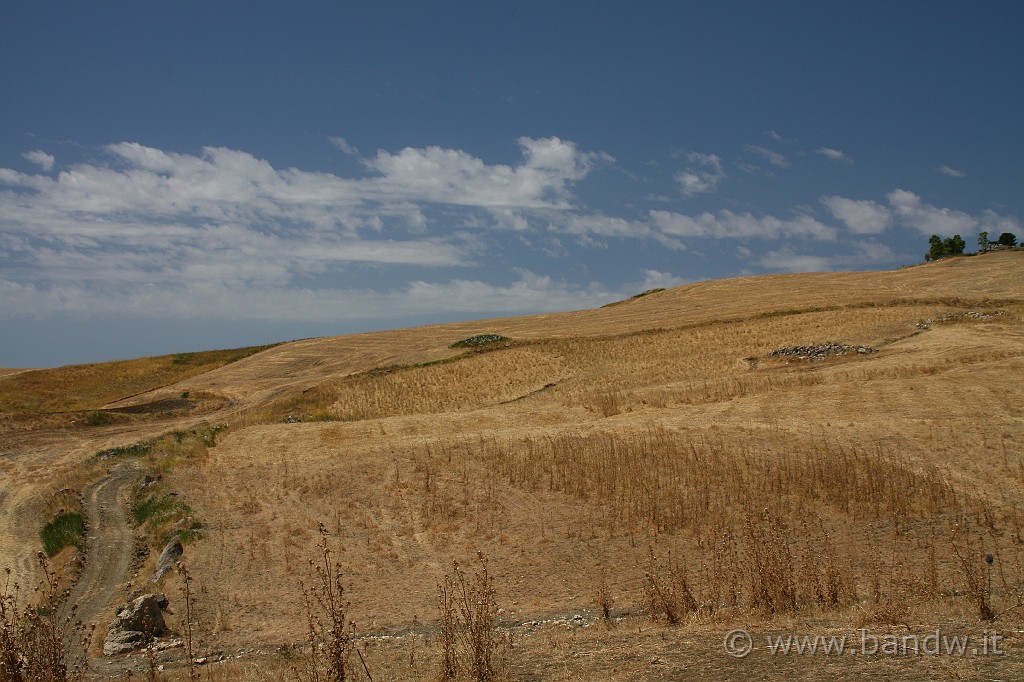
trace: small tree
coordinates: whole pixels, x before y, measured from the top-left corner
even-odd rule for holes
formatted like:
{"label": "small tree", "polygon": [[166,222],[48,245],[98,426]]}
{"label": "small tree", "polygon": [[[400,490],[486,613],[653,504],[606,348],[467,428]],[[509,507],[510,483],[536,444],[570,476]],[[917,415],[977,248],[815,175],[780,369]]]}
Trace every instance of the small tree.
{"label": "small tree", "polygon": [[925,261],[932,261],[937,260],[947,255],[941,238],[937,235],[933,234],[929,240],[930,250],[925,256]]}
{"label": "small tree", "polygon": [[1005,232],[1000,234],[997,243],[1004,246],[1012,247],[1016,246],[1017,242],[1017,237],[1013,233]]}
{"label": "small tree", "polygon": [[963,254],[966,247],[966,243],[958,233],[951,238],[946,239],[944,242],[948,251],[948,255],[955,256]]}
{"label": "small tree", "polygon": [[988,231],[983,231],[979,233],[978,240],[979,253],[984,253],[988,251],[990,242],[988,238]]}

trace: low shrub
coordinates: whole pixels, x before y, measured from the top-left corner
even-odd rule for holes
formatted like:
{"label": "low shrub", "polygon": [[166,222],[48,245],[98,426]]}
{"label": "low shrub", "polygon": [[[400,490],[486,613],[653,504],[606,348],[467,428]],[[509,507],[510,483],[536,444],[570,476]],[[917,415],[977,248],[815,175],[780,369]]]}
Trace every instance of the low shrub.
{"label": "low shrub", "polygon": [[115,419],[110,413],[102,411],[95,411],[88,414],[85,419],[86,424],[90,426],[102,426],[114,423]]}
{"label": "low shrub", "polygon": [[52,557],[66,547],[80,545],[84,537],[85,529],[85,519],[82,513],[76,512],[66,512],[58,515],[43,527],[39,534],[47,556]]}

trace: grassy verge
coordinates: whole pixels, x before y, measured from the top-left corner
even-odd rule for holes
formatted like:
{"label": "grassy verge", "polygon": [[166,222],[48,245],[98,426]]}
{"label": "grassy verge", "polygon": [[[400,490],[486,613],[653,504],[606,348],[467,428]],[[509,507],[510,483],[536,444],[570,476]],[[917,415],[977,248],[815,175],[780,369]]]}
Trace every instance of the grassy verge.
{"label": "grassy verge", "polygon": [[173,536],[185,543],[200,539],[203,525],[196,517],[192,508],[174,494],[163,490],[161,485],[159,489],[150,491],[138,498],[132,510],[134,520],[157,545],[163,544]]}
{"label": "grassy verge", "polygon": [[151,547],[158,549],[174,536],[185,543],[200,539],[203,525],[192,508],[163,483],[163,473],[180,464],[194,464],[202,460],[208,449],[216,445],[217,435],[229,428],[227,424],[199,426],[188,430],[171,432],[139,443],[102,450],[96,453],[96,459],[123,458],[146,458],[149,470],[145,484],[137,488],[132,506],[132,512],[135,523],[144,533]]}
{"label": "grassy verge", "polygon": [[217,435],[229,427],[226,423],[216,425],[204,425],[182,431],[173,431],[142,442],[105,449],[97,452],[95,456],[100,459],[131,457],[136,458],[151,455],[163,460],[173,456],[182,457],[191,457],[204,454],[206,449],[215,446]]}

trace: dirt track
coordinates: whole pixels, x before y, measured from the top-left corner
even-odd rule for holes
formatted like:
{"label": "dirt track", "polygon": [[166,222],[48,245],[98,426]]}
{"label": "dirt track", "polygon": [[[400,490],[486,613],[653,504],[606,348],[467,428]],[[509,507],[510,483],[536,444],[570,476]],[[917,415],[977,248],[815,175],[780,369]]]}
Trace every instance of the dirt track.
{"label": "dirt track", "polygon": [[78,616],[84,624],[99,624],[112,618],[115,603],[123,597],[123,588],[130,575],[134,551],[134,537],[127,514],[126,498],[138,472],[134,463],[122,463],[113,468],[107,476],[85,490],[84,503],[89,525],[85,551],[86,561],[82,572],[71,593],[70,602],[78,605]]}

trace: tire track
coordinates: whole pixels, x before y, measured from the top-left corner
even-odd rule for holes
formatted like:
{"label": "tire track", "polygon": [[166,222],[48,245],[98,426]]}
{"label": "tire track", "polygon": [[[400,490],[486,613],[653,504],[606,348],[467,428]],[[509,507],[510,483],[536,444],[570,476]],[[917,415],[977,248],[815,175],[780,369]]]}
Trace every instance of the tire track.
{"label": "tire track", "polygon": [[71,591],[68,603],[78,606],[76,616],[88,627],[113,618],[113,607],[123,598],[134,560],[135,538],[128,517],[128,497],[130,488],[139,473],[135,463],[124,463],[109,471],[107,476],[87,488],[84,494],[84,506],[89,524],[84,549],[85,561],[83,569]]}

